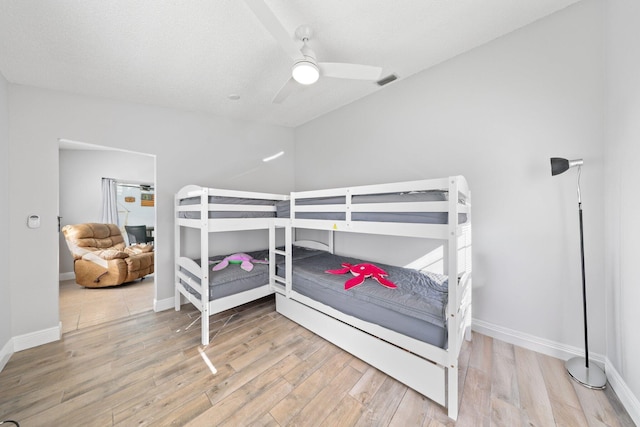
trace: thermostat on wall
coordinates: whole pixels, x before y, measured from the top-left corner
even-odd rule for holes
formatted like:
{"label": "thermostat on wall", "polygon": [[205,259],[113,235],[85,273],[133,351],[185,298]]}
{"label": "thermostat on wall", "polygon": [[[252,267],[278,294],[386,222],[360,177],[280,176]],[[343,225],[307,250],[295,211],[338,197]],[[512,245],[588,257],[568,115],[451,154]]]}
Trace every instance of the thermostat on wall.
{"label": "thermostat on wall", "polygon": [[39,228],[40,226],[40,219],[39,215],[29,215],[27,224],[29,228]]}

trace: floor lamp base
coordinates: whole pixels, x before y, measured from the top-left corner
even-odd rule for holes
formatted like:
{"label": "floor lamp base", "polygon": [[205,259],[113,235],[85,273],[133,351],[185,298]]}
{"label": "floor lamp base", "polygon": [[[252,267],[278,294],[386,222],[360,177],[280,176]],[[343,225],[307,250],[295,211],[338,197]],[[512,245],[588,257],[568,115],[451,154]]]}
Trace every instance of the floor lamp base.
{"label": "floor lamp base", "polygon": [[575,357],[566,361],[565,366],[568,372],[573,379],[584,386],[591,389],[605,389],[607,379],[604,371],[592,362],[590,362],[589,367],[585,366],[586,362],[584,357]]}

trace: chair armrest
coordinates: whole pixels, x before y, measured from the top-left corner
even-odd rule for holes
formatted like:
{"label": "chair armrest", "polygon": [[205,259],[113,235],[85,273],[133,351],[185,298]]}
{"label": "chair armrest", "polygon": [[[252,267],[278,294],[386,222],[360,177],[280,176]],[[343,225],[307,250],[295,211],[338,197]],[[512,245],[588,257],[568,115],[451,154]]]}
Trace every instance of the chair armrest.
{"label": "chair armrest", "polygon": [[108,269],[108,261],[102,258],[91,252],[86,252],[82,257],[83,260],[89,261],[94,263],[106,269]]}

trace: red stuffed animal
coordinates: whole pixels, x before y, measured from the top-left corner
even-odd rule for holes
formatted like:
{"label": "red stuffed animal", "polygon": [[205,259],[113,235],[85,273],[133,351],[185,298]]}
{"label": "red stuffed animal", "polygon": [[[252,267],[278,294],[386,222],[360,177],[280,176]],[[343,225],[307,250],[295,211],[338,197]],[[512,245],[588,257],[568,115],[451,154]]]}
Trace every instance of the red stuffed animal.
{"label": "red stuffed animal", "polygon": [[385,287],[393,289],[398,287],[392,282],[385,278],[388,274],[387,272],[372,264],[365,263],[353,265],[349,263],[341,263],[344,268],[336,270],[327,270],[324,272],[331,274],[344,274],[350,272],[355,276],[345,282],[344,289],[347,290],[359,285],[363,283],[367,277],[371,277]]}

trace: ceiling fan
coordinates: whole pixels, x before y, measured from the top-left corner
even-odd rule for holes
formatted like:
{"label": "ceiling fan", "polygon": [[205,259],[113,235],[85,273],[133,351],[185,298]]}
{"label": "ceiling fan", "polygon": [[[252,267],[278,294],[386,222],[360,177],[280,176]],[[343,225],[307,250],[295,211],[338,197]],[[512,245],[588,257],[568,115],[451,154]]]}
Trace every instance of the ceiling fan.
{"label": "ceiling fan", "polygon": [[293,60],[291,76],[275,96],[272,103],[282,103],[299,84],[306,85],[315,83],[320,76],[336,78],[375,81],[379,79],[383,70],[379,67],[359,64],[328,62],[318,62],[314,53],[307,44],[314,33],[309,26],[303,25],[297,28],[295,32],[295,37],[303,43],[301,47],[295,42],[272,11],[263,0],[245,0],[245,2],[267,30],[276,40],[283,49]]}

